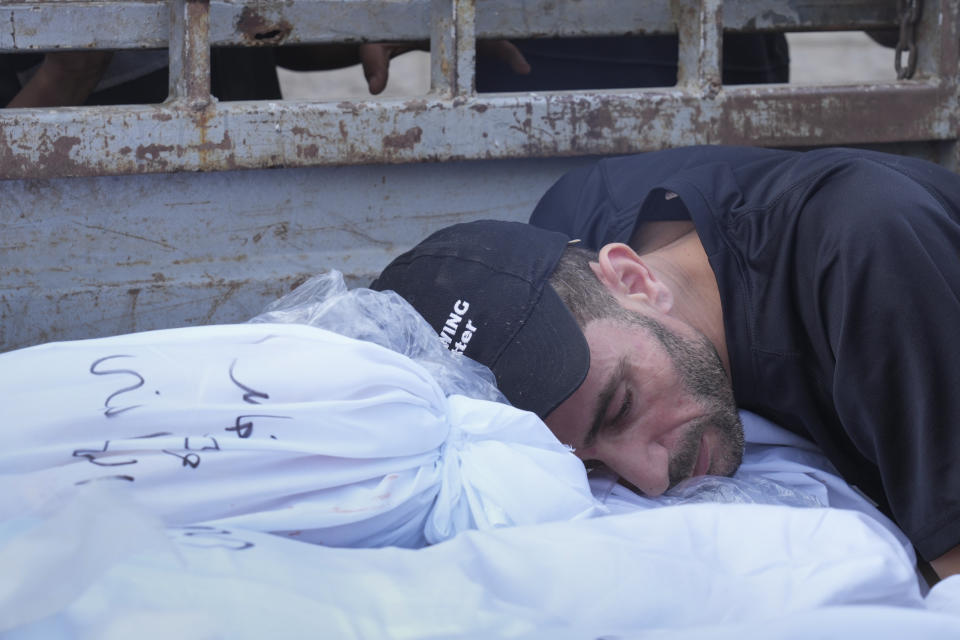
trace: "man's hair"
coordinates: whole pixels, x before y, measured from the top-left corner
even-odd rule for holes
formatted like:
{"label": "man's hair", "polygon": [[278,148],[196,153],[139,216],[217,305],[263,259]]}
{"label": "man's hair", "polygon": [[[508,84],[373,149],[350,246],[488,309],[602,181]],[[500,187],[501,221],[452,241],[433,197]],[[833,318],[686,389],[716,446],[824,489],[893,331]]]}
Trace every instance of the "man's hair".
{"label": "man's hair", "polygon": [[603,284],[590,267],[590,263],[599,261],[597,252],[574,246],[567,246],[549,279],[550,284],[573,315],[582,331],[593,320],[622,316],[623,310],[614,297]]}

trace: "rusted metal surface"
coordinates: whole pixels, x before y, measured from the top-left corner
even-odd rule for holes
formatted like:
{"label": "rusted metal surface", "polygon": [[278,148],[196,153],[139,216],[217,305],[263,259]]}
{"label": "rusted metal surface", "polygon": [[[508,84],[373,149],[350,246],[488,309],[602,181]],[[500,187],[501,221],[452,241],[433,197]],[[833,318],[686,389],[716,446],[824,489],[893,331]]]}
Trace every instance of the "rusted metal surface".
{"label": "rusted metal surface", "polygon": [[[952,139],[957,128],[956,0],[944,0],[928,9],[921,25],[921,80],[880,86],[835,88],[822,92],[787,86],[755,88],[720,86],[721,34],[733,5],[742,13],[746,4],[756,11],[751,24],[801,23],[806,11],[823,18],[833,10],[846,15],[862,8],[862,3],[840,0],[826,4],[818,0],[723,3],[719,0],[684,0],[642,4],[655,22],[666,20],[656,12],[666,10],[671,25],[680,24],[680,82],[676,88],[643,91],[478,96],[473,93],[473,47],[483,16],[502,11],[515,18],[518,6],[529,12],[539,7],[553,21],[579,16],[585,3],[559,1],[549,7],[536,0],[502,6],[491,0],[477,7],[474,0],[430,0],[434,92],[427,97],[404,100],[375,99],[342,103],[217,103],[209,99],[207,31],[231,23],[249,43],[295,39],[294,21],[284,19],[294,9],[332,11],[334,4],[344,11],[373,6],[364,0],[306,5],[294,0],[287,3],[174,0],[167,18],[172,41],[172,100],[163,105],[0,112],[0,179],[358,164],[638,152],[682,144],[748,142],[760,145],[877,143],[891,140]],[[587,3],[599,14],[625,5],[612,2]],[[231,9],[234,22],[213,19],[218,10]],[[76,0],[65,6],[90,8],[95,5]],[[396,3],[378,3],[388,17]],[[380,14],[362,24],[385,22]],[[585,32],[603,20],[585,22]],[[532,31],[541,17],[531,15]],[[145,6],[140,0],[121,5]],[[885,14],[862,12],[874,19]]]}
{"label": "rusted metal surface", "polygon": [[960,2],[956,0],[926,0],[915,37],[918,46],[917,59],[917,76],[938,77],[946,84],[960,84],[960,51]]}
{"label": "rusted metal surface", "polygon": [[678,86],[694,91],[707,98],[711,98],[719,92],[721,85],[721,69],[723,22],[723,0],[677,0],[674,4],[674,13],[678,26]]}
{"label": "rusted metal surface", "polygon": [[449,97],[474,92],[474,77],[476,42],[474,35],[475,16],[475,0],[432,0],[431,57],[431,91],[434,95]]}
{"label": "rusted metal surface", "polygon": [[757,3],[726,0],[723,9],[724,28],[731,31],[803,31],[876,29],[897,25],[896,0],[839,0],[832,2],[797,0],[771,0]]}
{"label": "rusted metal surface", "polygon": [[958,122],[956,86],[930,79],[893,84],[820,88],[783,85],[727,87],[712,97],[678,89],[460,97],[451,99],[374,100],[336,103],[275,102],[267,104],[234,102],[214,105],[199,121],[195,112],[174,104],[96,109],[10,110],[0,113],[0,177],[31,178],[254,168],[460,160],[638,152],[685,144],[746,142],[761,146],[850,144],[957,138]]}
{"label": "rusted metal surface", "polygon": [[[376,40],[428,40],[431,27],[431,0],[388,2],[373,0],[211,0],[211,44],[216,45],[253,45]],[[39,0],[32,2],[4,2],[0,9],[0,52],[98,48],[162,48],[168,46],[169,17],[165,0],[127,0],[118,3],[99,0]],[[476,38],[513,38],[521,36],[655,34],[676,32],[670,0],[483,0],[477,7]],[[723,7],[723,24],[728,31],[781,30],[868,29],[897,26],[896,0],[728,0]]]}
{"label": "rusted metal surface", "polygon": [[244,6],[236,20],[236,30],[244,39],[246,44],[259,45],[273,45],[282,44],[289,36],[293,29],[293,25],[282,15],[274,15],[271,11],[260,6]]}
{"label": "rusted metal surface", "polygon": [[210,26],[209,9],[209,0],[170,0],[169,99],[183,101],[187,108],[194,111],[205,108],[211,101],[210,58],[209,33]]}
{"label": "rusted metal surface", "polygon": [[245,321],[307,277],[332,267],[343,272],[352,286],[366,285],[393,257],[441,226],[481,218],[525,220],[538,198],[555,178],[582,161],[554,158],[547,160],[447,163],[431,166],[429,171],[413,165],[295,169],[14,181],[0,183],[0,351],[53,340],[74,339],[176,326]]}
{"label": "rusted metal surface", "polygon": [[471,94],[475,92],[475,69],[476,47],[475,29],[476,15],[476,0],[453,0],[456,35],[454,55],[456,74],[456,81],[451,94],[456,95]]}
{"label": "rusted metal surface", "polygon": [[[166,0],[143,0],[119,4],[71,0],[50,0],[35,2],[4,2],[0,10],[0,51],[33,51],[62,49],[113,48],[162,48],[167,46],[169,19]],[[108,30],[103,25],[111,25]]]}
{"label": "rusted metal surface", "polygon": [[432,23],[430,37],[430,51],[436,54],[431,56],[430,78],[431,91],[438,95],[450,97],[455,93],[456,84],[456,60],[455,56],[456,44],[456,0],[431,0],[431,17]]}
{"label": "rusted metal surface", "polygon": [[[958,91],[958,0],[926,0],[918,30],[917,78],[909,81],[837,87],[775,85],[724,87],[720,83],[723,31],[846,29],[896,27],[896,0],[650,0],[412,0],[405,2],[362,0],[134,0],[121,2],[62,0],[3,4],[0,13],[0,51],[87,48],[171,47],[172,99],[161,105],[0,111],[0,351],[42,342],[190,324],[243,321],[310,274],[331,267],[345,271],[351,284],[364,285],[391,258],[442,225],[484,217],[523,220],[552,180],[590,155],[629,153],[697,143],[805,147],[840,144],[867,145],[928,157],[956,170],[960,164],[960,95]],[[433,91],[426,97],[331,102],[217,102],[209,98],[207,42],[248,46],[362,40],[421,40],[432,39],[435,61]],[[473,45],[481,37],[679,32],[681,73],[677,87],[642,90],[476,95],[473,89]]]}

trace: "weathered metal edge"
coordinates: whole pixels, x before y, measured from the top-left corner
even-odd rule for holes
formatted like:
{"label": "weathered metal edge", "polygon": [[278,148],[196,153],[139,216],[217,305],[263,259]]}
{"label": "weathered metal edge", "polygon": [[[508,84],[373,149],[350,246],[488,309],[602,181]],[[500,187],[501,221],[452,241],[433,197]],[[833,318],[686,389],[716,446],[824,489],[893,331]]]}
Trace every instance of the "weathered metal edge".
{"label": "weathered metal edge", "polygon": [[653,89],[583,93],[487,94],[472,97],[372,100],[334,103],[289,101],[212,103],[201,109],[180,103],[115,107],[0,110],[0,178],[11,179],[311,166],[629,153],[690,144],[746,144],[768,146],[804,146],[956,139],[958,132],[956,85],[929,81],[913,81],[894,84],[818,87],[779,85],[726,87],[710,97],[678,89]]}
{"label": "weathered metal edge", "polygon": [[[373,40],[428,40],[431,32],[430,0],[411,0],[402,3],[377,0],[258,0],[254,2],[215,0],[210,3],[211,45],[265,46],[283,44],[368,41]],[[98,48],[164,48],[168,46],[169,22],[167,3],[159,0],[132,0],[123,2],[42,0],[33,2],[4,3],[0,10],[0,52]],[[524,0],[486,0],[477,7],[476,28],[477,38],[506,38],[549,36],[653,34],[677,33],[670,0],[639,2],[632,0]],[[868,2],[851,0],[739,0],[724,3],[723,21],[726,31],[869,29],[897,27],[896,0]]]}

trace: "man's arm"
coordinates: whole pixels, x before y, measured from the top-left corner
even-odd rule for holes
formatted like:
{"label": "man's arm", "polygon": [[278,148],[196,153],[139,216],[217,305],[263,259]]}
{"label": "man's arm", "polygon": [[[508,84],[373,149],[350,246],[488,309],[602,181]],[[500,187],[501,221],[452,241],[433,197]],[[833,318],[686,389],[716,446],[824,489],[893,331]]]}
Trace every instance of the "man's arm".
{"label": "man's arm", "polygon": [[960,546],[957,546],[934,560],[930,563],[940,579],[943,579],[951,575],[960,574]]}
{"label": "man's arm", "polygon": [[[833,371],[824,370],[822,383],[829,388],[844,432],[867,462],[857,460],[855,454],[836,455],[835,463],[847,480],[870,492],[883,492],[893,518],[940,577],[960,573],[960,506],[956,498],[960,485],[960,468],[955,463],[960,447],[960,430],[954,428],[960,415],[960,399],[954,387],[960,376],[960,337],[955,330],[960,317],[960,268],[955,255],[960,243],[960,203],[957,176],[933,165],[868,154],[836,166],[818,182],[796,226],[798,259],[793,262],[797,288],[807,287],[817,294],[798,309],[806,327],[823,327],[825,342],[814,347],[834,361]],[[815,425],[822,439],[829,442],[828,425]],[[880,476],[875,481],[868,462],[875,464]],[[944,182],[944,190],[928,185]]]}
{"label": "man's arm", "polygon": [[49,52],[34,75],[6,107],[13,108],[72,106],[82,104],[93,91],[102,77],[112,57],[112,52],[106,51]]}

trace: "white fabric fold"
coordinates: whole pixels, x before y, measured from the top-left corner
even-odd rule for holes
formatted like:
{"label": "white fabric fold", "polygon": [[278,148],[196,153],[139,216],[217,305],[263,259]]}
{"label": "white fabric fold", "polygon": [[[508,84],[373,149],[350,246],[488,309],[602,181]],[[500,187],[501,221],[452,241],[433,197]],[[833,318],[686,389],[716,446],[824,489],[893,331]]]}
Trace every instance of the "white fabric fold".
{"label": "white fabric fold", "polygon": [[418,546],[446,539],[467,528],[487,528],[548,518],[567,519],[592,514],[596,508],[581,463],[557,441],[538,417],[500,403],[446,395],[432,375],[410,358],[378,345],[310,326],[266,323],[173,329],[76,342],[53,343],[0,355],[0,423],[0,474],[16,474],[50,490],[108,482],[128,492],[169,525],[208,524],[278,533],[313,542],[339,546]]}

